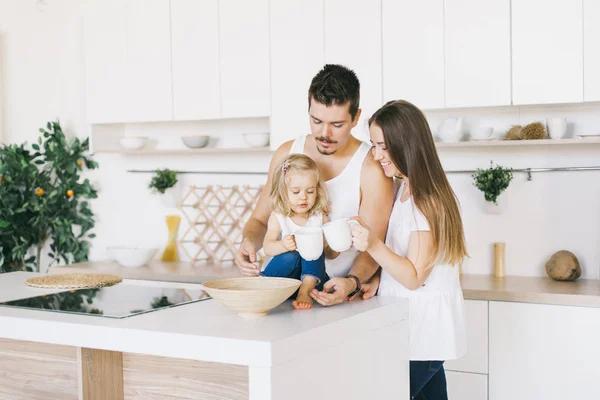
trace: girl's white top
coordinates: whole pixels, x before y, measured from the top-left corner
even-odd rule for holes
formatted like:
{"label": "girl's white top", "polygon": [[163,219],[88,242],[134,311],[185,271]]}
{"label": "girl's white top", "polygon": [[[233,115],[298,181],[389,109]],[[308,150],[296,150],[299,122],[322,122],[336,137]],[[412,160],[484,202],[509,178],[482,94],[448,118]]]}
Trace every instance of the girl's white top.
{"label": "girl's white top", "polygon": [[307,221],[304,225],[298,225],[289,217],[279,213],[273,212],[277,219],[281,228],[281,234],[280,239],[290,234],[294,234],[297,230],[301,230],[303,228],[314,227],[318,228],[322,226],[323,217],[321,213],[314,215],[309,217]]}
{"label": "girl's white top", "polygon": [[[397,296],[409,299],[409,336],[410,360],[447,360],[459,358],[466,353],[466,334],[464,314],[464,302],[460,283],[458,266],[436,264],[422,287],[411,291],[398,282],[383,269],[379,291],[380,296]],[[399,256],[406,257],[411,232],[430,230],[427,220],[420,210],[416,208],[411,197],[404,202],[400,200],[404,182],[397,192],[395,203],[390,218],[386,239],[386,245]]]}
{"label": "girl's white top", "polygon": [[[362,142],[348,163],[340,174],[324,183],[328,192],[331,208],[331,212],[329,216],[330,221],[351,217],[359,215],[361,197],[360,180],[363,163],[371,148],[369,144]],[[326,259],[326,269],[329,276],[344,276],[349,273],[353,263],[359,252],[353,246],[334,259]],[[307,136],[301,136],[294,141],[290,150],[289,154],[304,154],[306,140]]]}

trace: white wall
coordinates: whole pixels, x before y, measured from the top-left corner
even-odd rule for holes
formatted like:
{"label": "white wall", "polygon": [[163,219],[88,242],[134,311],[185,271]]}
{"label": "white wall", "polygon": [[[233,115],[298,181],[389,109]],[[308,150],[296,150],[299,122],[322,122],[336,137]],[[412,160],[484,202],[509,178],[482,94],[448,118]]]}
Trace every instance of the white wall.
{"label": "white wall", "polygon": [[[473,185],[469,174],[449,175],[462,206],[470,257],[464,269],[468,273],[489,274],[492,270],[492,241],[507,241],[507,273],[512,275],[545,276],[543,264],[552,253],[561,249],[571,250],[579,257],[585,278],[600,278],[600,172],[555,172],[534,174],[530,183],[523,174],[517,174],[509,189],[509,209],[500,216],[483,213],[482,195]],[[59,116],[67,133],[84,137],[89,135],[90,127],[86,124],[83,81],[80,0],[46,0],[48,5],[44,12],[38,12],[35,0],[0,0],[0,36],[3,112],[4,141],[9,143],[35,140],[39,127]],[[200,170],[266,170],[270,158],[265,155],[236,155],[182,156],[159,159],[153,156],[125,157],[117,155],[96,155],[101,168],[89,175],[100,190],[100,198],[92,204],[98,220],[91,258],[95,260],[107,258],[106,245],[130,243],[160,246],[166,242],[165,210],[147,188],[149,175],[126,173],[127,169],[153,169],[159,167]],[[444,149],[438,152],[447,170],[461,170],[487,166],[490,160],[514,168],[600,165],[600,145],[536,146],[498,148]],[[571,133],[600,133],[600,103],[583,105],[528,107],[512,107],[434,111],[427,112],[433,131],[448,116],[465,116],[465,125],[489,124],[501,132],[513,124],[523,124],[552,115],[562,115],[569,118]],[[224,144],[236,139],[240,132],[262,130],[267,120],[226,121],[220,131]],[[186,175],[182,177],[183,184],[238,183],[262,183],[262,176],[247,177]],[[164,124],[148,125],[129,126],[128,132],[144,132],[164,137],[182,132],[181,125]],[[221,125],[189,124],[190,134]]]}

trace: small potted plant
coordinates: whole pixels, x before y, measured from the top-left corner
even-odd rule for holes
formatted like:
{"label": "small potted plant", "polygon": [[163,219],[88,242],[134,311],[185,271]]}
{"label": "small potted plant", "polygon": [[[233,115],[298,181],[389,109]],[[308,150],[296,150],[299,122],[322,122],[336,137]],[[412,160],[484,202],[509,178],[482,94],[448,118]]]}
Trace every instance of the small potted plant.
{"label": "small potted plant", "polygon": [[488,212],[493,213],[501,213],[506,203],[506,195],[501,196],[508,187],[513,177],[513,173],[511,168],[506,168],[499,165],[494,166],[491,162],[490,167],[486,169],[477,169],[475,173],[472,175],[474,180],[474,186],[483,192]]}
{"label": "small potted plant", "polygon": [[161,195],[162,204],[168,207],[177,207],[179,199],[177,173],[169,169],[156,169],[149,185],[149,187],[152,191]]}

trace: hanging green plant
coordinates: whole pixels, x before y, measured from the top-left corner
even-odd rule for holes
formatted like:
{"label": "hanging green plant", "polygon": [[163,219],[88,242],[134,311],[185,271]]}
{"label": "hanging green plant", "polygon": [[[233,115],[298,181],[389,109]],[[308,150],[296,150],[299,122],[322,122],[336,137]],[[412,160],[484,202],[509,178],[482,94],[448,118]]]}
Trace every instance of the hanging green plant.
{"label": "hanging green plant", "polygon": [[177,182],[177,172],[167,169],[156,169],[149,185],[149,187],[152,191],[164,194],[166,190],[174,186]]}
{"label": "hanging green plant", "polygon": [[492,162],[490,162],[490,167],[486,169],[477,169],[475,173],[472,176],[474,180],[474,186],[483,192],[486,201],[491,202],[497,205],[497,199],[508,187],[513,177],[513,170],[510,168],[506,168],[499,165],[494,167]]}
{"label": "hanging green plant", "polygon": [[[87,179],[81,181],[81,174],[84,168],[94,169],[99,166],[89,155],[89,138],[82,142],[77,138],[67,140],[58,121],[47,123],[46,129],[40,129],[41,135],[30,151],[25,144],[0,145],[0,273],[17,270],[40,271],[42,249],[49,242],[51,251],[48,255],[50,259],[48,267],[62,260],[65,263],[88,261],[89,239],[95,236],[89,232],[95,225],[94,217],[87,200],[97,198],[97,193]],[[30,250],[34,250],[32,256]]]}

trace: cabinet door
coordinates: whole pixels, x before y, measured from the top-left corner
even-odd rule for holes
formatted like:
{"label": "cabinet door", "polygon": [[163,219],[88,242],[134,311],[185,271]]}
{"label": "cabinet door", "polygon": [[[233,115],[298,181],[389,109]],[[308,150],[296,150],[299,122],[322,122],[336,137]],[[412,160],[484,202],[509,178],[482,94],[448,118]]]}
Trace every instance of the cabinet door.
{"label": "cabinet door", "polygon": [[593,308],[515,303],[490,302],[489,312],[490,320],[490,344],[489,391],[491,400],[514,400],[537,399],[552,400],[575,399],[600,399],[600,385],[598,385],[600,350],[598,343],[600,336],[600,309]]}
{"label": "cabinet door", "polygon": [[170,15],[169,0],[127,0],[127,52],[129,103],[127,107],[128,121],[138,122],[155,121],[167,121],[172,120],[171,52],[170,37]]}
{"label": "cabinet door", "polygon": [[512,0],[511,8],[512,22],[512,52],[513,104],[538,104],[579,102],[583,101],[583,42],[582,33],[583,27],[582,0]]}
{"label": "cabinet door", "polygon": [[600,19],[600,1],[596,0],[583,0],[584,18],[584,101],[600,101],[600,24],[597,23]]}
{"label": "cabinet door", "polygon": [[449,399],[466,400],[488,400],[488,376],[486,375],[446,371],[448,397]]}
{"label": "cabinet door", "polygon": [[445,108],[444,94],[444,0],[423,0],[419,1],[405,0],[382,0],[383,77],[383,94],[384,102],[401,99],[406,100],[421,108],[428,109]]}
{"label": "cabinet door", "polygon": [[121,0],[91,0],[86,3],[83,26],[85,82],[86,119],[89,124],[100,123],[122,122],[126,120],[128,89],[127,91],[126,3]]}
{"label": "cabinet door", "polygon": [[484,374],[488,374],[488,301],[483,301],[465,300],[465,310],[467,337],[467,352],[464,356],[457,360],[449,360],[445,362],[444,367],[449,370]]}
{"label": "cabinet door", "polygon": [[382,104],[382,73],[381,0],[325,0],[324,19],[325,62],[335,64],[341,64],[355,71],[361,84],[360,96],[361,120],[353,133],[359,138],[368,140],[368,131],[366,127],[366,121]]}
{"label": "cabinet door", "polygon": [[219,0],[219,27],[221,82],[221,117],[228,118],[270,116],[270,78],[269,55],[269,0]]}
{"label": "cabinet door", "polygon": [[220,100],[219,45],[219,34],[218,17],[219,13],[218,0],[171,0],[171,37],[172,59],[173,109],[174,120],[188,120],[219,119],[221,114]]}
{"label": "cabinet door", "polygon": [[[284,142],[305,134],[310,133],[310,128],[308,110],[308,91],[312,78],[323,67],[324,59],[323,29],[317,29],[323,26],[323,0],[305,0],[303,1],[271,1],[270,6],[271,74],[271,94],[270,143],[271,147],[274,151]],[[316,27],[308,30],[307,27]]]}
{"label": "cabinet door", "polygon": [[510,26],[510,0],[445,0],[445,103],[446,107],[469,107],[511,105]]}

